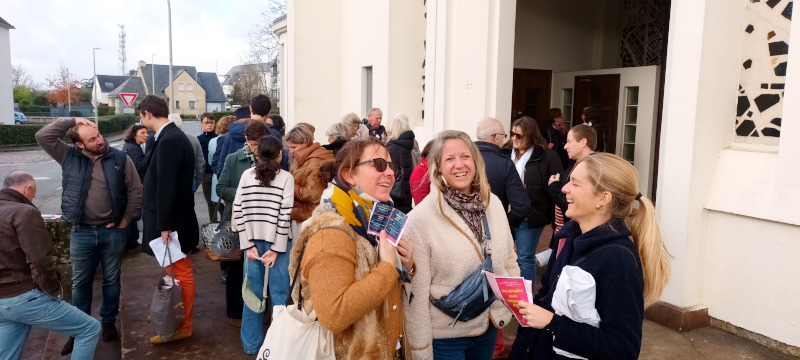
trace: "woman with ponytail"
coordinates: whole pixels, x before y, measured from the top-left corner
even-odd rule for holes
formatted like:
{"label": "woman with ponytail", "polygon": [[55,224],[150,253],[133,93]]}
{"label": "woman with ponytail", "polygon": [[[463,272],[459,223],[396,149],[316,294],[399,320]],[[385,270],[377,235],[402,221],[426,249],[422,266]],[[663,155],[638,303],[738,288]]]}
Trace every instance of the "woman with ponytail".
{"label": "woman with ponytail", "polygon": [[[263,293],[265,267],[271,268],[268,273],[269,293],[273,305],[285,305],[288,296],[289,280],[289,253],[292,247],[289,235],[291,211],[294,203],[294,180],[292,175],[280,168],[283,146],[280,140],[271,136],[263,136],[258,141],[257,153],[258,157],[255,167],[244,171],[241,176],[233,203],[233,217],[239,232],[240,248],[245,251],[247,265],[245,269],[248,282],[251,286],[254,294],[260,298]],[[240,334],[245,353],[256,354],[264,340],[263,319],[264,313],[253,312],[248,306],[243,306]]]}
{"label": "woman with ponytail", "polygon": [[[531,327],[520,331],[513,347],[510,359],[559,359],[576,358],[603,359],[638,359],[641,346],[644,309],[658,301],[669,276],[669,255],[664,245],[652,202],[638,191],[638,172],[630,163],[619,157],[608,153],[593,153],[576,165],[562,191],[566,194],[568,205],[565,215],[572,219],[555,235],[556,247],[551,256],[548,269],[542,277],[542,287],[533,299],[533,304],[520,301],[520,312]],[[558,302],[558,290],[569,284],[559,284],[577,273],[588,284],[594,283],[595,303],[577,303],[596,311],[594,322],[586,320],[576,321],[571,314],[563,314],[553,309]]]}

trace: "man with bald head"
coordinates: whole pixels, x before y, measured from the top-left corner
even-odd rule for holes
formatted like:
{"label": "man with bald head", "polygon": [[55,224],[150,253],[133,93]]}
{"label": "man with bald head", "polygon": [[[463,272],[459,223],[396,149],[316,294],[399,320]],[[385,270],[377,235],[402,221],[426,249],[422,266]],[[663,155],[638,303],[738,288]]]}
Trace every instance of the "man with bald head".
{"label": "man with bald head", "polygon": [[[135,165],[125,152],[109,146],[99,131],[95,123],[84,118],[60,118],[37,132],[35,137],[41,148],[62,166],[62,219],[71,224],[70,247],[70,258],[73,270],[72,303],[79,309],[90,315],[95,273],[99,263],[102,267],[103,283],[103,301],[100,311],[103,341],[112,341],[118,334],[115,324],[119,309],[121,265],[129,235],[128,226],[139,218],[141,210],[142,186]],[[62,356],[71,352],[75,339],[70,339],[62,350]],[[73,144],[68,144],[60,139],[66,134]]]}
{"label": "man with bald head", "polygon": [[66,334],[76,338],[73,359],[89,359],[93,357],[100,330],[100,322],[62,300],[63,290],[59,281],[60,277],[55,262],[54,250],[40,211],[31,203],[36,194],[36,183],[31,175],[22,171],[14,171],[5,178],[0,193],[0,310],[0,342],[0,359],[16,359],[20,357],[32,325]]}
{"label": "man with bald head", "polygon": [[530,201],[517,172],[514,164],[509,155],[501,149],[506,135],[503,125],[498,119],[487,117],[479,121],[476,131],[476,144],[482,155],[485,163],[487,177],[491,188],[491,192],[499,198],[507,212],[509,224],[513,228],[519,225],[525,218],[530,210]]}

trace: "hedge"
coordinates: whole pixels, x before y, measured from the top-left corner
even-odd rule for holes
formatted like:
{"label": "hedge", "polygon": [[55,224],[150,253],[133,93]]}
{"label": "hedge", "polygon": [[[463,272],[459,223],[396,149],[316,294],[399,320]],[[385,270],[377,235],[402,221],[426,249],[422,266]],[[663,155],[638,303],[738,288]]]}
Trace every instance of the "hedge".
{"label": "hedge", "polygon": [[215,112],[211,114],[215,115],[214,116],[216,122],[217,121],[221,119],[221,118],[225,116],[234,115],[235,117],[235,112]]}
{"label": "hedge", "polygon": [[[0,146],[31,145],[36,144],[35,137],[35,133],[45,125],[38,124],[30,124],[28,125],[0,125]],[[134,123],[138,122],[138,118],[130,114],[114,115],[107,119],[99,119],[98,127],[101,134],[106,135],[122,132]]]}

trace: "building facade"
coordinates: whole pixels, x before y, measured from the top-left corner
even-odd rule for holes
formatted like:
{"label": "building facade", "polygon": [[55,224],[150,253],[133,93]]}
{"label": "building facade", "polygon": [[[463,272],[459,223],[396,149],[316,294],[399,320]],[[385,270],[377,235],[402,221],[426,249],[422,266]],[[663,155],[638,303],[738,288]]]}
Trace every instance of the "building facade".
{"label": "building facade", "polygon": [[609,129],[607,150],[630,160],[639,171],[642,192],[654,199],[667,245],[673,257],[672,276],[660,303],[648,310],[648,317],[682,330],[710,324],[774,341],[800,352],[800,265],[800,131],[800,78],[790,65],[800,61],[800,52],[789,47],[790,38],[800,36],[800,27],[790,25],[793,1],[659,0],[605,0],[597,1],[485,0],[465,2],[450,0],[405,1],[401,0],[288,1],[287,17],[272,27],[280,39],[281,112],[289,124],[308,122],[323,130],[348,111],[365,115],[370,107],[381,107],[386,119],[396,113],[407,113],[421,145],[443,129],[458,129],[474,135],[477,122],[484,116],[494,116],[508,125],[523,114],[541,120],[548,107],[562,108],[569,124],[579,123],[583,106],[598,106]]}
{"label": "building facade", "polygon": [[14,108],[12,78],[12,66],[10,56],[10,30],[15,28],[13,26],[0,17],[0,107],[0,124],[14,124]]}

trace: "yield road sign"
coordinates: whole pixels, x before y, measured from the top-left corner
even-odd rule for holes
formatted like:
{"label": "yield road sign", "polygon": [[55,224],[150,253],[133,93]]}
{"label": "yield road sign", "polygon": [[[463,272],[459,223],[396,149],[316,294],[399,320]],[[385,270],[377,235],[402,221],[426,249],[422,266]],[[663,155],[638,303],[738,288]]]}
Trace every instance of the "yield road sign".
{"label": "yield road sign", "polygon": [[137,93],[120,93],[120,97],[129,109],[138,95]]}

